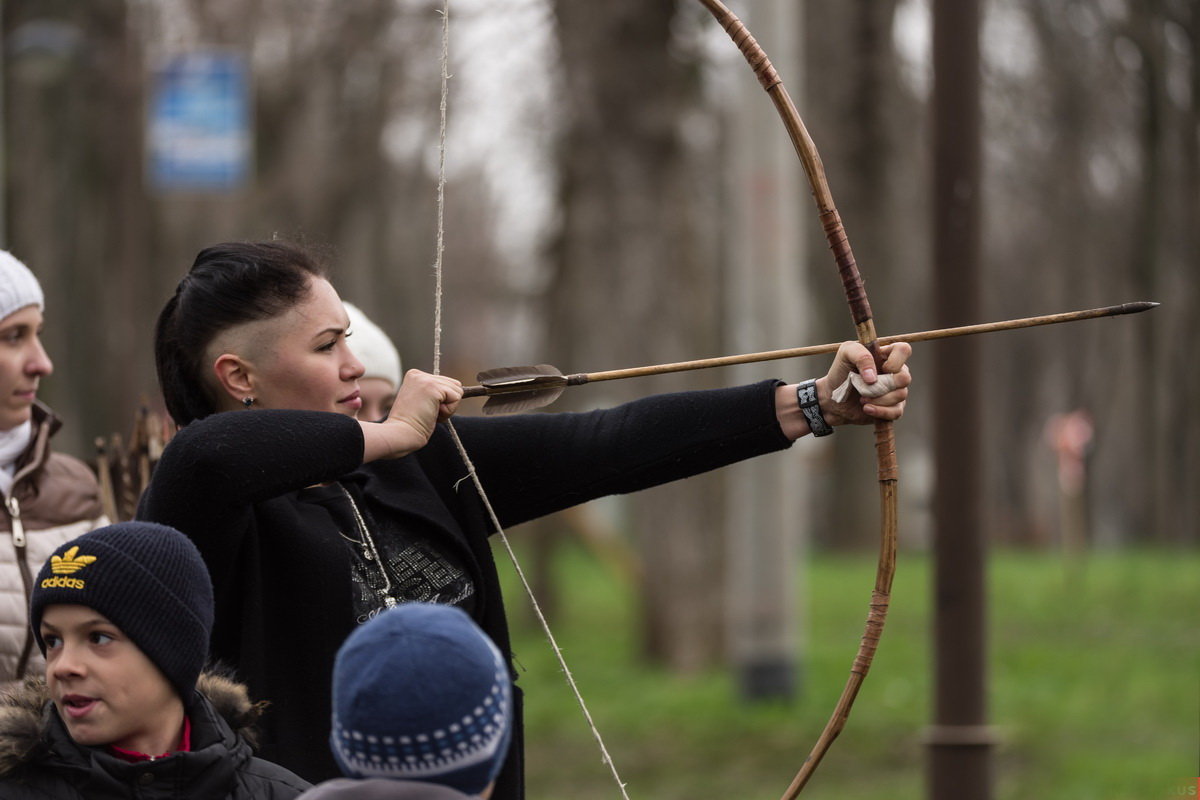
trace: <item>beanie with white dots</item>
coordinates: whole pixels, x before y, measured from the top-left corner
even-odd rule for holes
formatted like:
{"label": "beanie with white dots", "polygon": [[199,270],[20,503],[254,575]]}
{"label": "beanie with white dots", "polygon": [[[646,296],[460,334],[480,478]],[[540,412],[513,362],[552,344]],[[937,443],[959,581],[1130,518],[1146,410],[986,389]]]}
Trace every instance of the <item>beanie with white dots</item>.
{"label": "beanie with white dots", "polygon": [[385,611],[353,631],[339,651],[333,674],[332,752],[343,773],[352,778],[389,778],[443,784],[469,794],[479,794],[495,779],[504,760],[511,734],[513,712],[510,675],[498,649],[464,611],[452,606],[408,602]]}

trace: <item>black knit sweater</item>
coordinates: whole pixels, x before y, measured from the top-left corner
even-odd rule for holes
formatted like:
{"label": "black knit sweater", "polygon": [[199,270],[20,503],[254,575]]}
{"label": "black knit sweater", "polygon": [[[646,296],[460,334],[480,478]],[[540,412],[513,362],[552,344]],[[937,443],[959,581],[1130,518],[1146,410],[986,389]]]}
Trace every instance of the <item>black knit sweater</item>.
{"label": "black knit sweater", "polygon": [[[262,755],[315,782],[337,775],[329,750],[330,680],[336,651],[354,625],[348,549],[326,507],[298,498],[302,488],[339,479],[375,519],[387,518],[397,527],[435,537],[465,565],[476,588],[473,617],[511,660],[511,650],[498,579],[488,542],[491,526],[449,434],[440,426],[426,446],[411,456],[362,464],[363,440],[360,424],[347,416],[321,412],[255,410],[215,414],[184,427],[166,448],[137,516],[175,527],[194,539],[211,571],[217,604],[212,656],[235,667],[253,695],[273,703],[264,720]],[[505,528],[600,496],[636,491],[790,446],[775,417],[773,380],[731,389],[659,395],[609,409],[585,413],[456,418],[454,423]],[[522,798],[522,733],[519,689],[512,749],[493,796],[499,800]]]}

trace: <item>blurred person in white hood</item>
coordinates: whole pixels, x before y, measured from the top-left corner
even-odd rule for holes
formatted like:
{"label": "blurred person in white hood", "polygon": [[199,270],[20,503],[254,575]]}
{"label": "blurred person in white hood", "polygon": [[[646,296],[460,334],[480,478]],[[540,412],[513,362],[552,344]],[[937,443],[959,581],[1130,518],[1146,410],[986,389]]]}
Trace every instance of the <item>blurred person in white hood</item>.
{"label": "blurred person in white hood", "polygon": [[36,398],[41,380],[53,372],[53,364],[42,344],[44,297],[39,281],[23,263],[7,251],[0,251],[0,489],[4,510],[0,514],[0,613],[0,687],[11,686],[29,675],[40,675],[45,666],[27,621],[32,578],[44,561],[63,543],[108,522],[102,511],[98,483],[92,471],[80,460],[51,450],[50,439],[62,422]]}
{"label": "blurred person in white hood", "polygon": [[397,350],[387,334],[358,308],[349,302],[343,302],[350,319],[350,347],[362,364],[364,371],[358,382],[362,400],[362,405],[357,414],[358,420],[375,421],[385,418],[394,400],[401,381],[401,361]]}

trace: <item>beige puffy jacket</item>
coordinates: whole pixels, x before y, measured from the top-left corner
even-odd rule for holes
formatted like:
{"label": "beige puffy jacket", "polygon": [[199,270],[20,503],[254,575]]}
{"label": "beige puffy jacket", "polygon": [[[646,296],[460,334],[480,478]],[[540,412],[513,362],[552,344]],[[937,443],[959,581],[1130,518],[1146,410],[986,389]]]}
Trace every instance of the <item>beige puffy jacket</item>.
{"label": "beige puffy jacket", "polygon": [[109,521],[102,512],[99,489],[94,473],[81,461],[70,456],[51,452],[49,440],[62,423],[44,406],[38,403],[33,406],[33,436],[29,447],[19,459],[11,492],[4,500],[0,518],[0,685],[31,675],[39,675],[45,665],[28,629],[28,597],[33,578],[45,561],[59,545]]}

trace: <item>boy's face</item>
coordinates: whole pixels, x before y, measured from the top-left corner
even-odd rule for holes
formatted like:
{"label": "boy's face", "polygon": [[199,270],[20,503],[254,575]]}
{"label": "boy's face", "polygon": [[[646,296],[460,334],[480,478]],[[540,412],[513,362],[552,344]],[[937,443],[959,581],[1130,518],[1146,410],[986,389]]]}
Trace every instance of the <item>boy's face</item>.
{"label": "boy's face", "polygon": [[177,746],[182,720],[182,704],[176,692],[161,672],[121,630],[99,613],[87,606],[58,604],[45,607],[39,631],[46,646],[47,682],[51,698],[70,735],[77,743],[90,746],[114,745],[127,750],[154,755],[166,752]]}

